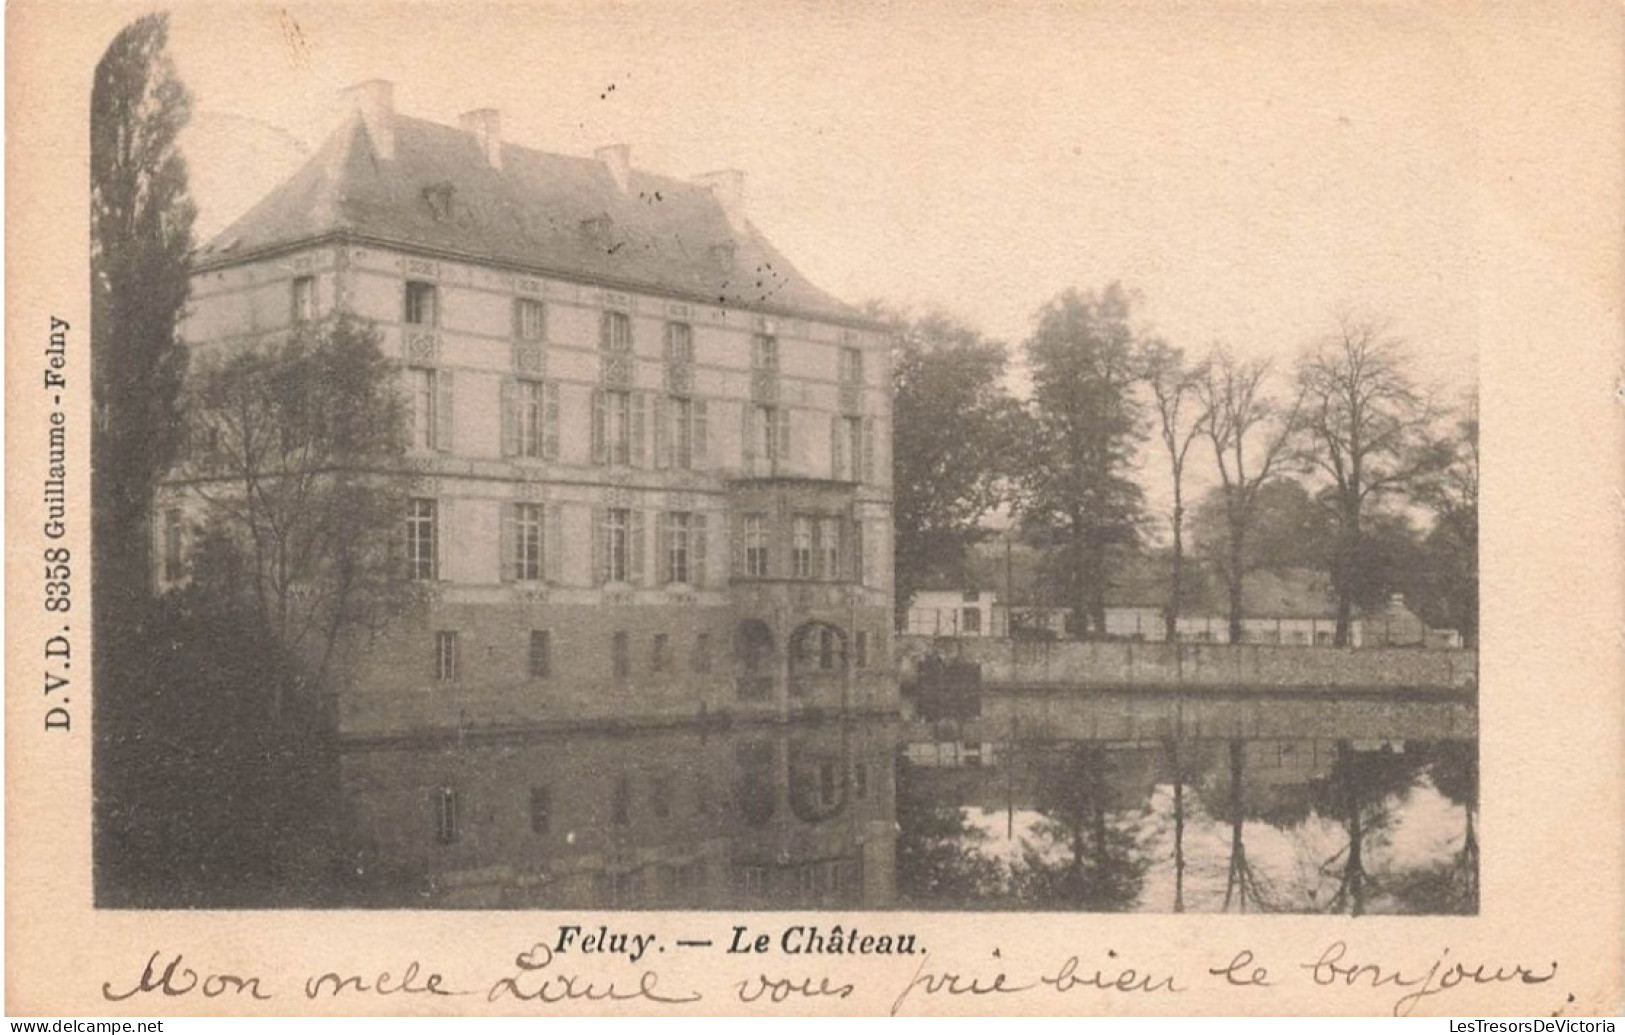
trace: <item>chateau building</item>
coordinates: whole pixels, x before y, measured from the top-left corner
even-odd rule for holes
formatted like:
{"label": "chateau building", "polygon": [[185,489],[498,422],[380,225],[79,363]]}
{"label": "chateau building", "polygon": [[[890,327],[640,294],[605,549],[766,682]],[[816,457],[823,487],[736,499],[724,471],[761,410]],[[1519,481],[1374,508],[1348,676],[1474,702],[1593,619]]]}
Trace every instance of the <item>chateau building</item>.
{"label": "chateau building", "polygon": [[[389,736],[405,732],[726,715],[786,717],[805,711],[892,711],[889,339],[884,328],[808,283],[755,229],[742,211],[743,174],[729,170],[686,181],[633,169],[626,146],[603,147],[592,159],[546,154],[504,141],[497,111],[472,111],[454,128],[396,114],[387,81],[353,87],[355,111],[303,168],[227,229],[198,257],[184,336],[197,352],[288,335],[297,324],[345,310],[379,329],[410,407],[411,498],[400,521],[406,576],[428,585],[427,602],[357,650],[336,705],[340,731],[352,736]],[[158,499],[159,581],[184,578],[185,498],[172,488]]]}

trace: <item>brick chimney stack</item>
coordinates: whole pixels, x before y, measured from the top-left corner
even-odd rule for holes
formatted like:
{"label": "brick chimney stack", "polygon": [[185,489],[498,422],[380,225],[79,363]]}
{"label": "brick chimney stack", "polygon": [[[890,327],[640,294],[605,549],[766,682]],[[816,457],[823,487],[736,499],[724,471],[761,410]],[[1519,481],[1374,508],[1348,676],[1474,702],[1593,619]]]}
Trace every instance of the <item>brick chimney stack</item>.
{"label": "brick chimney stack", "polygon": [[485,108],[471,111],[460,116],[460,125],[463,130],[473,135],[488,166],[493,169],[500,170],[502,166],[502,140],[500,120],[500,113],[497,109]]}
{"label": "brick chimney stack", "polygon": [[614,144],[598,148],[594,153],[594,157],[606,166],[615,182],[618,190],[624,195],[629,192],[630,162],[630,146],[625,144]]}

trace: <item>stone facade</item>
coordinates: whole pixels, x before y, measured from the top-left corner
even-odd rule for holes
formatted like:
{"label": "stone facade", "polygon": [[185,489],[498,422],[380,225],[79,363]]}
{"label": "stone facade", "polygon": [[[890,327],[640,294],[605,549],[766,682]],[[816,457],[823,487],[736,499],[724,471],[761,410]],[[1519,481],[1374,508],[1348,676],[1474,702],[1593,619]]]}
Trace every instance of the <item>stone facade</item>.
{"label": "stone facade", "polygon": [[[367,211],[395,240],[360,217],[292,219],[280,210],[294,202],[276,194],[225,232],[198,265],[184,336],[197,352],[247,346],[342,309],[372,322],[399,368],[411,415],[412,509],[403,518],[409,574],[429,585],[431,602],[377,637],[352,664],[337,709],[341,730],[356,735],[589,720],[671,719],[722,713],[785,717],[799,711],[896,707],[890,660],[891,562],[889,340],[885,330],[803,285],[779,299],[704,298],[683,269],[664,279],[645,264],[616,277],[583,260],[579,271],[539,244],[531,266],[494,224],[489,255],[449,252],[434,220],[496,175],[519,177],[526,161],[560,163],[596,194],[584,205],[632,206],[622,148],[600,156],[602,169],[495,143],[498,167],[490,169],[492,113],[464,132],[395,117],[374,91],[365,107],[282,193],[318,175],[339,211],[361,191],[387,188],[406,213]],[[688,251],[733,253],[766,247],[716,188],[667,186],[692,213],[673,233],[740,235],[738,243],[689,240]],[[470,168],[413,193],[410,181],[430,144]],[[354,184],[360,148],[384,185]],[[426,220],[422,242],[398,237],[409,218]],[[522,181],[502,186],[519,197],[532,188]]]}

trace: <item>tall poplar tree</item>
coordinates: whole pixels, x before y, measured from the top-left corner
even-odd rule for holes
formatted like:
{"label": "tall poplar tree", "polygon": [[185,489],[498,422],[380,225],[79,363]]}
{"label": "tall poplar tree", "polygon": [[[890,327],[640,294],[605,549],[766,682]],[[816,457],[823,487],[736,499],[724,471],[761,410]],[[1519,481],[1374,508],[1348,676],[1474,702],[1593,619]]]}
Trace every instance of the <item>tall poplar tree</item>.
{"label": "tall poplar tree", "polygon": [[91,317],[93,412],[92,487],[98,622],[126,613],[149,594],[152,549],[151,498],[157,481],[175,457],[182,433],[177,404],[188,357],[177,331],[187,298],[196,209],[188,193],[187,168],[176,141],[191,112],[191,100],[167,53],[168,15],[153,13],[130,24],[117,35],[96,67],[91,100]]}

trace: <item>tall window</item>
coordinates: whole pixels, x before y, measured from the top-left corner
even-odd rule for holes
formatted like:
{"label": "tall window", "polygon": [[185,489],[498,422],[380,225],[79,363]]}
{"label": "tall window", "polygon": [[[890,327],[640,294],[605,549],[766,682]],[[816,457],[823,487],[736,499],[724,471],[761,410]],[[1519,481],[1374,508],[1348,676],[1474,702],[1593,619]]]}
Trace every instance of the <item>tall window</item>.
{"label": "tall window", "polygon": [[518,455],[526,457],[542,457],[545,450],[546,387],[543,383],[532,381],[517,382],[516,401],[514,414],[517,424],[516,445]]}
{"label": "tall window", "polygon": [[755,334],[752,340],[752,364],[754,369],[761,370],[777,370],[779,365],[778,344],[776,337],[765,334]]}
{"label": "tall window", "polygon": [[808,516],[798,515],[793,518],[792,530],[791,575],[796,578],[809,578],[813,574],[813,520]]}
{"label": "tall window", "polygon": [[666,328],[666,361],[672,364],[691,364],[693,360],[693,351],[692,328],[688,323],[667,323]]}
{"label": "tall window", "polygon": [[671,409],[671,427],[673,451],[672,458],[674,467],[681,470],[687,470],[693,468],[694,448],[694,407],[690,398],[674,397],[669,402]]}
{"label": "tall window", "polygon": [[184,575],[182,545],[182,511],[176,507],[165,511],[163,539],[164,545],[164,579],[171,582],[181,579]]}
{"label": "tall window", "polygon": [[691,563],[693,558],[692,527],[692,514],[685,512],[673,512],[666,516],[667,557],[666,572],[666,582],[686,585],[692,581]]}
{"label": "tall window", "polygon": [[858,417],[847,417],[842,419],[842,458],[844,462],[844,470],[837,472],[837,477],[844,480],[862,481],[863,431],[863,419]]}
{"label": "tall window", "polygon": [[315,300],[315,278],[308,276],[294,278],[292,285],[292,318],[295,323],[307,323],[314,320],[316,307]]}
{"label": "tall window", "polygon": [[629,678],[631,674],[630,642],[629,633],[625,631],[615,631],[612,638],[612,672],[615,680],[624,680]]}
{"label": "tall window", "polygon": [[841,549],[841,523],[839,518],[826,516],[819,519],[817,530],[817,573],[824,578],[838,578],[841,573],[840,565]]}
{"label": "tall window", "polygon": [[407,282],[405,286],[404,303],[404,322],[408,324],[431,326],[437,323],[437,291],[434,284],[423,282]]}
{"label": "tall window", "polygon": [[859,385],[864,382],[863,355],[860,349],[853,347],[843,347],[840,352],[839,369],[839,375],[841,383]]}
{"label": "tall window", "polygon": [[605,556],[604,567],[606,582],[627,582],[630,577],[630,537],[631,513],[629,509],[611,508],[605,512],[606,518],[604,533]]}
{"label": "tall window", "polygon": [[754,433],[756,454],[762,458],[770,461],[778,459],[778,411],[775,407],[757,406],[755,410]]}
{"label": "tall window", "polygon": [[410,443],[414,449],[435,449],[437,444],[437,391],[436,372],[432,369],[412,367],[407,370],[411,422]]}
{"label": "tall window", "polygon": [[625,353],[633,350],[632,323],[629,314],[617,311],[606,311],[603,315],[601,344],[606,351]]}
{"label": "tall window", "polygon": [[963,608],[961,614],[961,632],[967,635],[981,635],[981,611],[976,608]]}
{"label": "tall window", "polygon": [[855,666],[859,668],[866,668],[868,664],[868,634],[866,630],[858,630],[855,634]]}
{"label": "tall window", "polygon": [[409,501],[406,532],[406,556],[408,577],[415,580],[434,580],[437,576],[436,539],[436,502],[428,499],[413,499]]}
{"label": "tall window", "polygon": [[550,630],[531,630],[528,657],[528,672],[531,678],[546,679],[551,677],[551,637]]}
{"label": "tall window", "polygon": [[517,336],[522,340],[531,341],[541,341],[545,335],[545,315],[542,302],[534,299],[521,298],[516,300],[515,317],[515,328]]}
{"label": "tall window", "polygon": [[765,577],[769,575],[769,540],[764,515],[746,515],[743,520],[745,560],[746,574],[753,577]]}
{"label": "tall window", "polygon": [[454,631],[441,631],[436,633],[435,649],[435,679],[441,682],[452,682],[459,678],[459,642],[458,633]]}
{"label": "tall window", "polygon": [[513,576],[516,581],[540,581],[544,576],[544,508],[541,504],[521,503],[515,505],[513,535]]}
{"label": "tall window", "polygon": [[630,464],[632,456],[632,393],[621,391],[604,391],[602,395],[601,417],[603,424],[601,440],[604,444],[605,458],[611,464]]}

